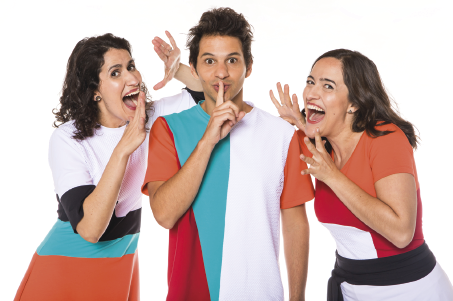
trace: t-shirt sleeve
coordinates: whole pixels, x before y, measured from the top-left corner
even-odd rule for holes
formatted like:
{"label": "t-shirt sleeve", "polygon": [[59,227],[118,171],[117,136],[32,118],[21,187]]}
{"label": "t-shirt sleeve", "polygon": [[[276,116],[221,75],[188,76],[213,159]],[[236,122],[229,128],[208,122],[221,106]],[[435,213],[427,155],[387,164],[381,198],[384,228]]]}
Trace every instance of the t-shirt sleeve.
{"label": "t-shirt sleeve", "polygon": [[85,200],[92,192],[96,187],[93,183],[88,167],[82,154],[81,146],[77,144],[76,140],[72,139],[69,133],[67,133],[60,129],[56,129],[51,137],[49,145],[49,164],[52,172],[56,194],[58,200],[62,206],[67,217],[75,233],[78,224],[84,215],[83,208],[83,204]]}
{"label": "t-shirt sleeve", "polygon": [[150,117],[147,125],[149,129],[152,125],[158,118],[163,116],[181,112],[190,108],[197,104],[194,99],[192,94],[185,89],[184,88],[181,92],[175,95],[163,98],[159,100],[153,102],[153,105],[149,112]]}
{"label": "t-shirt sleeve", "polygon": [[371,138],[370,153],[370,163],[374,180],[376,182],[381,179],[390,175],[400,173],[408,173],[414,175],[416,178],[413,154],[413,150],[405,134],[397,127],[393,125],[389,125],[384,128],[379,128],[379,130],[390,130],[395,132],[376,138]]}
{"label": "t-shirt sleeve", "polygon": [[304,141],[305,136],[306,138],[305,132],[301,130],[297,130],[296,132],[298,137],[298,141],[300,148],[300,152],[306,156],[312,158],[313,156],[310,151],[309,151],[307,146]]}
{"label": "t-shirt sleeve", "polygon": [[164,118],[163,117],[159,117],[154,124],[151,130],[149,137],[148,164],[142,189],[142,193],[148,195],[147,185],[149,182],[160,181],[166,181],[176,174],[180,167],[179,159],[178,159],[174,142],[173,135]]}
{"label": "t-shirt sleeve", "polygon": [[291,140],[288,151],[284,172],[284,184],[280,204],[281,209],[288,209],[302,204],[313,199],[314,197],[314,190],[310,175],[302,175],[301,171],[308,168],[307,167],[306,163],[300,159],[300,152],[299,141],[297,132],[295,132]]}

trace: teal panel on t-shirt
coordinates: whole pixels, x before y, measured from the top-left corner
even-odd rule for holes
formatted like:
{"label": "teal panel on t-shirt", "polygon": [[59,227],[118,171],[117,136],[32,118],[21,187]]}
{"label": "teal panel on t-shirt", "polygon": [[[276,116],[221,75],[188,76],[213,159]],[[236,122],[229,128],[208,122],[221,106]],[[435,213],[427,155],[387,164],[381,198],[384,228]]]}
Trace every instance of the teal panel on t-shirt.
{"label": "teal panel on t-shirt", "polygon": [[[198,193],[192,205],[198,230],[205,269],[211,300],[219,300],[220,282],[225,222],[226,203],[229,177],[230,159],[230,138],[229,135],[217,144],[213,151]],[[164,116],[173,134],[177,152],[181,166],[183,166],[195,148],[205,132],[210,116],[200,107],[201,101],[198,105],[181,113]]]}
{"label": "teal panel on t-shirt", "polygon": [[70,222],[66,222],[58,220],[40,245],[37,250],[37,254],[41,256],[51,255],[55,255],[82,258],[112,258],[121,257],[125,255],[132,254],[136,252],[139,237],[139,233],[126,235],[124,237],[109,241],[102,241],[95,243],[91,243],[83,239],[79,234],[75,234]]}

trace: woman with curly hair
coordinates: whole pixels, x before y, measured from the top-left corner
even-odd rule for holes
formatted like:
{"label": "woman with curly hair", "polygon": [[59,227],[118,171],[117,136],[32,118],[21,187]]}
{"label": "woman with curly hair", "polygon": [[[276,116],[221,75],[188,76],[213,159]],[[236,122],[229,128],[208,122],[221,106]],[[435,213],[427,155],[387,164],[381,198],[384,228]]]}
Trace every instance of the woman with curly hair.
{"label": "woman with curly hair", "polygon": [[[128,41],[110,34],[96,37],[86,38],[77,43],[68,61],[59,110],[54,111],[57,128],[50,139],[49,161],[53,176],[58,207],[58,220],[34,254],[28,270],[17,292],[15,300],[139,300],[139,282],[137,245],[140,231],[141,211],[141,193],[140,188],[145,173],[148,135],[147,130],[158,116],[182,111],[196,104],[188,89],[177,95],[154,102],[148,101],[147,90],[131,56],[131,48]],[[154,88],[161,88],[174,76],[198,89],[200,84],[188,76],[188,66],[179,68],[180,51],[167,31],[174,49],[158,38],[153,41],[156,51],[166,64],[166,78]]]}
{"label": "woman with curly hair", "polygon": [[430,300],[434,301],[453,300],[453,289],[449,280],[425,242],[422,227],[422,203],[413,150],[419,143],[412,124],[402,118],[393,109],[374,63],[359,52],[342,49],[326,52],[316,60],[307,79],[303,95],[305,117],[300,113],[296,96],[291,102],[288,85],[283,92],[279,84],[278,88],[282,105],[271,93],[271,97],[282,118],[297,126],[302,152],[301,159],[311,166],[301,174],[310,174],[316,178],[315,209],[318,220],[328,229],[335,240],[337,247],[335,267],[328,283],[328,300],[368,300]]}

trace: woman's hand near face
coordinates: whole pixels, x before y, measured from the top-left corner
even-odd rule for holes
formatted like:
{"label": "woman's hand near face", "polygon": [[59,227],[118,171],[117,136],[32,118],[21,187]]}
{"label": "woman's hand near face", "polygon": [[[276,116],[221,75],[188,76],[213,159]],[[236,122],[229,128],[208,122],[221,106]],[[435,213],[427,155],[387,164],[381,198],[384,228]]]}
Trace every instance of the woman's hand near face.
{"label": "woman's hand near face", "polygon": [[142,90],[139,94],[138,101],[134,117],[129,117],[129,124],[127,125],[122,137],[116,148],[121,154],[128,156],[131,154],[142,144],[146,137],[145,121],[146,119],[145,94]]}
{"label": "woman's hand near face", "polygon": [[341,173],[337,167],[332,159],[330,154],[326,151],[325,146],[318,131],[315,134],[315,140],[316,146],[312,144],[308,137],[304,137],[304,142],[307,146],[308,150],[313,154],[312,158],[304,156],[302,153],[299,157],[305,162],[311,166],[307,169],[302,171],[302,175],[311,174],[317,179],[329,185],[329,182]]}
{"label": "woman's hand near face", "polygon": [[275,98],[272,90],[270,90],[270,97],[275,106],[276,107],[281,118],[303,131],[305,128],[305,119],[301,113],[300,108],[298,102],[297,94],[293,94],[292,101],[289,95],[289,86],[287,85],[284,86],[284,91],[283,91],[280,83],[277,83],[277,89],[281,102]]}

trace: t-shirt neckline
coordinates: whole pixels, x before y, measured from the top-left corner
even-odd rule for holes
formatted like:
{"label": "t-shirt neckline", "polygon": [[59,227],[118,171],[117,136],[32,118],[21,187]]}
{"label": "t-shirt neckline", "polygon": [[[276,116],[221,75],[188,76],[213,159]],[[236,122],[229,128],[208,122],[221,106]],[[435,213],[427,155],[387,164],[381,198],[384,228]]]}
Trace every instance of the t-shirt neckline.
{"label": "t-shirt neckline", "polygon": [[[363,131],[360,138],[351,155],[345,164],[340,170],[343,174],[346,174],[347,168],[351,163],[350,163],[355,155],[357,150],[362,142],[364,135],[366,131]],[[333,161],[335,161],[334,158],[334,152],[332,149],[332,156],[331,156]]]}

